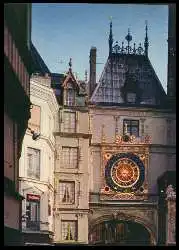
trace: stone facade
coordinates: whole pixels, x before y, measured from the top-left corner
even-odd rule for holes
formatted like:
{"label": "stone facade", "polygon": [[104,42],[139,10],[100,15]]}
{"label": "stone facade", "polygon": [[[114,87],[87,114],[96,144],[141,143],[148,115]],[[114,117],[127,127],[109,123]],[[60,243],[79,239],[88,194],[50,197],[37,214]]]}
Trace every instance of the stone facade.
{"label": "stone facade", "polygon": [[[176,169],[175,161],[176,157],[175,150],[175,137],[170,138],[170,143],[168,143],[167,122],[169,118],[173,127],[172,133],[175,134],[175,115],[162,110],[155,110],[135,108],[135,112],[133,109],[115,108],[101,108],[92,106],[89,110],[92,138],[90,148],[90,153],[89,166],[90,172],[89,185],[90,197],[89,207],[92,212],[89,217],[89,228],[93,226],[96,220],[102,219],[104,215],[111,216],[114,212],[119,213],[119,220],[121,211],[125,216],[129,216],[130,220],[137,221],[145,226],[150,231],[151,239],[151,244],[157,244],[158,232],[157,226],[158,224],[157,208],[158,198],[158,191],[157,180],[167,169],[174,170]],[[105,167],[103,159],[104,150],[105,148],[114,153],[129,152],[141,153],[145,154],[147,152],[146,172],[147,198],[145,198],[141,201],[131,201],[129,196],[129,201],[119,201],[121,198],[113,196],[105,201],[100,199],[100,193],[105,184],[104,169]],[[137,142],[132,144],[124,145],[117,145],[115,141],[116,134],[121,135],[123,134],[123,119],[132,119],[139,120],[139,137],[150,135],[151,139],[150,145],[141,147]],[[141,209],[141,203],[143,207]]]}
{"label": "stone facade", "polygon": [[[54,177],[55,181],[54,206],[54,241],[56,244],[61,243],[65,243],[69,244],[78,243],[84,244],[88,243],[88,226],[89,194],[89,167],[88,169],[89,161],[89,140],[90,138],[88,120],[88,109],[85,104],[85,95],[80,95],[79,84],[74,77],[70,67],[63,84],[63,103],[61,103],[60,107],[55,135],[56,152]],[[68,100],[69,92],[74,90],[73,95]],[[81,97],[81,103],[79,101]]]}

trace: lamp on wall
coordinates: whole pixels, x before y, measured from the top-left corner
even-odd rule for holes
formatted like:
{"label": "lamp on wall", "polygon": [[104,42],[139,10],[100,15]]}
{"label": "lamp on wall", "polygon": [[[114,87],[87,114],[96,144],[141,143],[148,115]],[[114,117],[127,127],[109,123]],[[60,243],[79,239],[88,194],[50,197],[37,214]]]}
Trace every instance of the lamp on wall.
{"label": "lamp on wall", "polygon": [[40,133],[35,132],[35,131],[28,127],[28,129],[31,133],[32,135],[32,139],[35,140],[39,139],[40,135]]}

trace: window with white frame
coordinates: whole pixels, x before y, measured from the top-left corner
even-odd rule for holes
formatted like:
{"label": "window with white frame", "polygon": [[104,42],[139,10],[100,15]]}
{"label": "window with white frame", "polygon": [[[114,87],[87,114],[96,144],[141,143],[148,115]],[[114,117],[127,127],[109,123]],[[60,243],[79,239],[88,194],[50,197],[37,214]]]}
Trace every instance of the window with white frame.
{"label": "window with white frame", "polygon": [[69,221],[63,220],[61,221],[62,231],[61,229],[62,235],[62,240],[64,241],[68,241],[72,240],[73,241],[77,241],[77,221],[73,220],[74,221]]}
{"label": "window with white frame", "polygon": [[74,112],[64,112],[64,132],[69,132],[73,133],[76,132],[76,113]]}
{"label": "window with white frame", "polygon": [[78,167],[78,147],[62,147],[62,166],[60,167],[64,168],[68,168],[75,169]]}
{"label": "window with white frame", "polygon": [[70,88],[66,90],[66,96],[65,105],[70,106],[74,106],[75,104],[75,90],[71,88]]}
{"label": "window with white frame", "polygon": [[60,203],[67,204],[73,204],[75,201],[75,182],[73,181],[59,181],[58,185],[57,194],[58,199],[59,197]]}
{"label": "window with white frame", "polygon": [[40,150],[34,148],[28,147],[27,150],[27,176],[31,178],[40,179]]}

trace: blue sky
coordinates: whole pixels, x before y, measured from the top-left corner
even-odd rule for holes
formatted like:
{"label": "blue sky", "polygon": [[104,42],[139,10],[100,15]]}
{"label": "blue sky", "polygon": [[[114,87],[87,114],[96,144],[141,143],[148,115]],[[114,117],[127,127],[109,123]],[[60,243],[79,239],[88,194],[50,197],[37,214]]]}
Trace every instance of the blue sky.
{"label": "blue sky", "polygon": [[167,41],[168,37],[168,7],[165,5],[119,4],[111,4],[63,3],[32,3],[32,40],[40,54],[49,68],[51,72],[59,73],[63,73],[68,70],[68,66],[69,58],[72,57],[72,70],[76,72],[79,79],[84,79],[85,70],[89,71],[89,53],[92,46],[97,47],[97,64],[97,79],[98,80],[102,71],[108,55],[108,40],[110,16],[112,16],[114,41],[118,40],[119,45],[125,38],[129,27],[133,38],[132,43],[136,42],[137,44],[144,42],[145,30],[145,20],[149,21],[148,22],[149,50],[149,58],[165,90],[167,85],[167,63],[168,57],[167,53],[168,47]]}

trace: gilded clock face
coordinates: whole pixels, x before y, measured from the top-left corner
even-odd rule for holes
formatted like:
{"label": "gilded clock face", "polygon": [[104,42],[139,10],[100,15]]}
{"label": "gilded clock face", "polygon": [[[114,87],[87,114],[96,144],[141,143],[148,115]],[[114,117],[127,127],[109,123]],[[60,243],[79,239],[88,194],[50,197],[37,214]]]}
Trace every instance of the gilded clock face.
{"label": "gilded clock face", "polygon": [[131,153],[120,153],[122,154],[113,155],[109,160],[107,163],[105,171],[105,176],[107,184],[114,190],[116,191],[123,192],[131,192],[137,190],[142,184],[144,182],[145,170],[143,163],[138,156]]}

